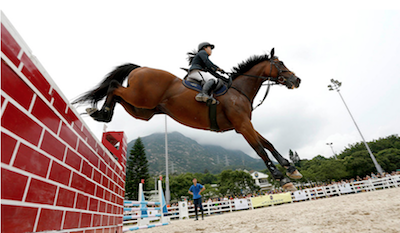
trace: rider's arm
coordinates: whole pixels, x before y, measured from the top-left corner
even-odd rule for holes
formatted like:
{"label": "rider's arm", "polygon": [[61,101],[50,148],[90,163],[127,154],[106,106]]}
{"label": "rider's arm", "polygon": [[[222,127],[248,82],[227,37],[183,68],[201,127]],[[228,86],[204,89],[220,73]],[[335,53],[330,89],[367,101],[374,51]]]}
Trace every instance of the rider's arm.
{"label": "rider's arm", "polygon": [[208,57],[209,57],[206,51],[203,50],[199,52],[198,55],[202,60],[206,66],[208,70],[215,72],[216,71],[220,68],[214,64],[210,61]]}

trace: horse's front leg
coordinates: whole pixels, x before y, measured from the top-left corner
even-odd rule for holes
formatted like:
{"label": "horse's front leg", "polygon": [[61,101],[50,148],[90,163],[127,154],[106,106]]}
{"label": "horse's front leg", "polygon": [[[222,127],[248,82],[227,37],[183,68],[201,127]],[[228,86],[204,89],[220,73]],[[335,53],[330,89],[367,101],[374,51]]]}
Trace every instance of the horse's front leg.
{"label": "horse's front leg", "polygon": [[289,161],[283,157],[282,156],[267,139],[264,138],[260,133],[256,132],[258,137],[258,138],[263,146],[265,148],[270,151],[275,158],[276,158],[280,165],[287,169],[287,176],[288,176],[293,179],[301,179],[302,177],[302,175],[294,166],[290,165]]}
{"label": "horse's front leg", "polygon": [[117,101],[115,92],[119,89],[126,89],[116,81],[111,81],[111,82],[108,89],[106,98],[105,102],[100,110],[98,110],[95,106],[91,108],[87,108],[86,111],[94,120],[102,122],[110,122],[112,118],[115,106]]}
{"label": "horse's front leg", "polygon": [[280,172],[269,158],[258,136],[258,134],[254,129],[250,121],[249,122],[241,124],[240,128],[236,128],[237,132],[243,135],[246,140],[250,145],[263,160],[275,180],[280,181],[280,185],[286,190],[291,191],[295,191],[297,190],[290,180],[286,177]]}

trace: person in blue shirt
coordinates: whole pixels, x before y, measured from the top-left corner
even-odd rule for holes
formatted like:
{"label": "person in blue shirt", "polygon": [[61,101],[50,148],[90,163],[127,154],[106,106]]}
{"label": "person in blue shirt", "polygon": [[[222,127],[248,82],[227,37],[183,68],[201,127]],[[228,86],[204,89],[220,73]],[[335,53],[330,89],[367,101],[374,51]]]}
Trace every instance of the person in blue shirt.
{"label": "person in blue shirt", "polygon": [[195,207],[195,214],[196,218],[195,221],[199,220],[198,219],[198,211],[197,209],[199,206],[202,214],[202,220],[204,220],[204,213],[202,203],[201,194],[205,189],[206,188],[202,185],[198,183],[196,178],[193,178],[193,184],[189,189],[188,193],[192,195],[193,195],[193,199]]}

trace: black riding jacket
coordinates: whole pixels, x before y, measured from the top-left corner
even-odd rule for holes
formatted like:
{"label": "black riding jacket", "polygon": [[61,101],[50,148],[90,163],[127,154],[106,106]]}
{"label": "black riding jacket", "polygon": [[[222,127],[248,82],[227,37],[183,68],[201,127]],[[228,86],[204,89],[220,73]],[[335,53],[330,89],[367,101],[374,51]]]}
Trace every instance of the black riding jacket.
{"label": "black riding jacket", "polygon": [[209,56],[205,50],[202,50],[198,52],[193,59],[191,66],[189,69],[189,72],[196,69],[204,71],[208,71],[211,73],[215,73],[219,67],[214,64],[209,60]]}

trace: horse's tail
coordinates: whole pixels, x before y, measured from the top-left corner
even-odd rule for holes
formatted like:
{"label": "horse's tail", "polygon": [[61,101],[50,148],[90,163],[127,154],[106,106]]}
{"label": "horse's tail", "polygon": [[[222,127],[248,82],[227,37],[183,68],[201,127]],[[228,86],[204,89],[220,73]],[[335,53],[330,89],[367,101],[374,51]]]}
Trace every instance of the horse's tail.
{"label": "horse's tail", "polygon": [[117,67],[111,72],[107,75],[99,85],[93,89],[83,94],[71,103],[74,104],[85,103],[89,103],[93,105],[94,106],[107,95],[107,93],[110,83],[114,80],[122,84],[122,83],[133,70],[140,67],[140,66],[134,64],[128,63]]}

